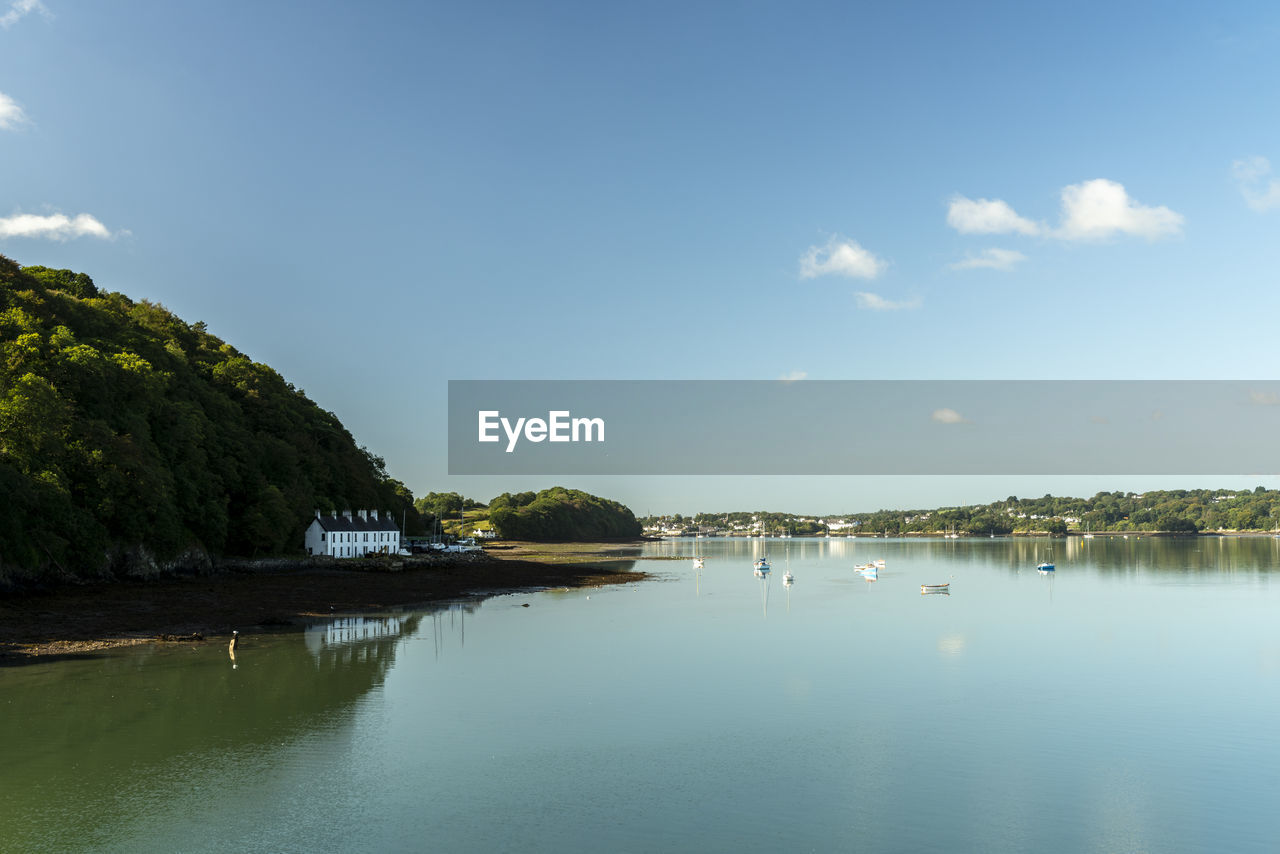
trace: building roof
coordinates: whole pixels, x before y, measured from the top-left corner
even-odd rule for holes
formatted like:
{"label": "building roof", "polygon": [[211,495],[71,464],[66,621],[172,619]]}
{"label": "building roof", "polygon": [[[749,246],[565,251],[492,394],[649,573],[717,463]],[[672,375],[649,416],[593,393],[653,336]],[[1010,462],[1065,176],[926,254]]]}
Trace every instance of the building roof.
{"label": "building roof", "polygon": [[399,526],[395,524],[389,514],[383,514],[377,519],[371,518],[363,519],[356,515],[349,516],[339,515],[320,516],[311,521],[319,523],[323,530],[331,532],[399,532]]}

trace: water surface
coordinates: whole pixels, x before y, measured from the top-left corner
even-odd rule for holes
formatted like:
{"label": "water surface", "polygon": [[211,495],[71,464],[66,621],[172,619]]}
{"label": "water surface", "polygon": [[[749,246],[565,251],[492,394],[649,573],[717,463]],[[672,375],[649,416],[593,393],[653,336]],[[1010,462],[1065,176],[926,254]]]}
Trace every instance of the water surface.
{"label": "water surface", "polygon": [[[423,612],[321,623],[304,634],[247,637],[233,666],[222,645],[145,647],[83,660],[0,669],[0,726],[5,735],[0,784],[0,848],[17,851],[661,850],[1056,851],[1271,851],[1280,833],[1280,749],[1269,725],[1280,698],[1279,539],[1096,540],[682,540],[646,545],[649,555],[708,555],[700,578],[686,561],[641,561],[659,580],[621,587],[515,595]],[[750,562],[766,549],[775,568],[765,582],[753,577]],[[874,557],[887,561],[873,584],[852,571]],[[921,596],[920,584],[947,582],[952,594]],[[1046,557],[1058,566],[1050,576],[1034,569]]]}

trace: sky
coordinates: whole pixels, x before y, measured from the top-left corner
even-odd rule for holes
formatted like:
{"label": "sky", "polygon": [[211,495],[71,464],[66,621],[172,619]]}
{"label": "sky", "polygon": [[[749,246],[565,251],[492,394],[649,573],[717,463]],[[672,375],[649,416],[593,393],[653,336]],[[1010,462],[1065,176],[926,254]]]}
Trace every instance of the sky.
{"label": "sky", "polygon": [[341,421],[416,493],[456,490],[478,498],[561,483],[618,498],[640,513],[764,508],[819,513],[992,501],[1013,494],[1089,494],[1104,489],[1280,486],[1280,478],[1098,477],[463,477],[447,475],[446,392],[448,379],[1267,379],[1280,377],[1274,325],[1280,302],[1280,7],[1270,3],[645,3],[185,3],[0,0],[0,252],[20,262],[88,272],[101,287],[160,303],[273,367]]}

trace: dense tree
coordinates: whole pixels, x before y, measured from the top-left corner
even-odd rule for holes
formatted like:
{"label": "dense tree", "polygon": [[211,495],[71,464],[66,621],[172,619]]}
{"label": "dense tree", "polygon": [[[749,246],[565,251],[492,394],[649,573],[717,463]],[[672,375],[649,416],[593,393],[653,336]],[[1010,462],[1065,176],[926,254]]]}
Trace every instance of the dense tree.
{"label": "dense tree", "polygon": [[577,490],[556,487],[536,493],[530,500],[523,500],[526,494],[511,495],[505,493],[490,502],[489,522],[499,537],[511,539],[546,541],[584,541],[635,537],[640,535],[641,528],[632,511],[619,503]]}
{"label": "dense tree", "polygon": [[488,506],[491,511],[497,508],[507,507],[508,508],[521,508],[533,502],[537,497],[537,493],[529,491],[514,494],[510,493],[503,493],[490,501]]}
{"label": "dense tree", "polygon": [[443,493],[431,492],[415,501],[415,507],[422,513],[439,518],[444,517],[455,517],[464,510],[466,501],[460,494],[455,492]]}
{"label": "dense tree", "polygon": [[163,561],[196,546],[215,554],[262,555],[298,551],[313,509],[376,508],[392,512],[412,529],[421,523],[405,485],[388,478],[382,460],[358,446],[334,414],[322,410],[267,365],[256,363],[210,333],[202,323],[188,324],[158,305],[99,290],[87,275],[38,267],[22,268],[0,255],[0,507],[0,578],[58,573],[85,576],[109,572],[118,557],[142,548]]}

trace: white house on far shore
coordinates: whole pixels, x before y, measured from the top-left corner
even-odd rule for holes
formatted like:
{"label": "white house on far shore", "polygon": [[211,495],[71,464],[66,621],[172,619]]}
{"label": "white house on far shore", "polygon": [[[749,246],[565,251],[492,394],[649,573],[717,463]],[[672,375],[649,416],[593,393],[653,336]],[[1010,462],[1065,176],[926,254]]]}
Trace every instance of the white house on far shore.
{"label": "white house on far shore", "polygon": [[378,510],[360,510],[353,516],[352,511],[346,509],[341,516],[335,514],[323,517],[319,509],[306,530],[304,542],[307,553],[311,555],[326,555],[334,557],[357,557],[369,554],[397,554],[401,546],[400,530],[389,513],[379,514]]}

